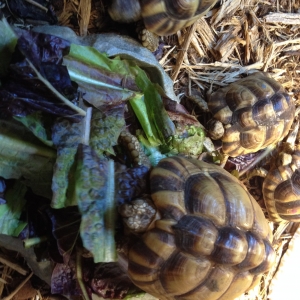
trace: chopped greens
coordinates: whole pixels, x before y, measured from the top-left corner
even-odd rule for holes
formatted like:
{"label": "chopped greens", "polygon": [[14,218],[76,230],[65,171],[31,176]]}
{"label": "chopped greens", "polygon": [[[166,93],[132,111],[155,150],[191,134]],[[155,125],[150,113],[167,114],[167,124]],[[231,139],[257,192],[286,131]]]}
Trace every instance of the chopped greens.
{"label": "chopped greens", "polygon": [[[162,97],[164,93],[161,87],[151,82],[145,71],[132,60],[124,60],[119,57],[111,58],[92,47],[72,44],[66,40],[50,35],[10,27],[2,16],[0,22],[0,32],[3,37],[0,41],[0,74],[0,177],[14,180],[15,184],[6,191],[4,197],[6,202],[0,205],[0,233],[15,236],[24,234],[27,223],[21,220],[21,215],[26,213],[26,195],[30,192],[36,197],[42,197],[47,204],[47,218],[52,228],[41,235],[43,242],[52,244],[55,240],[57,260],[52,279],[52,291],[64,292],[64,285],[61,291],[53,285],[59,286],[60,272],[73,272],[75,268],[74,258],[76,249],[83,246],[92,254],[93,263],[113,262],[117,260],[115,239],[116,215],[116,203],[121,196],[122,192],[128,196],[125,201],[130,201],[132,196],[149,190],[145,187],[148,176],[148,169],[119,167],[120,163],[126,161],[123,153],[118,152],[118,139],[121,132],[128,126],[137,136],[154,166],[161,158],[178,153],[192,155],[198,155],[202,151],[204,136],[203,130],[197,127],[189,126],[176,127],[165,108]],[[126,192],[132,183],[136,185],[133,192]],[[68,291],[73,289],[74,282],[69,283]]]}

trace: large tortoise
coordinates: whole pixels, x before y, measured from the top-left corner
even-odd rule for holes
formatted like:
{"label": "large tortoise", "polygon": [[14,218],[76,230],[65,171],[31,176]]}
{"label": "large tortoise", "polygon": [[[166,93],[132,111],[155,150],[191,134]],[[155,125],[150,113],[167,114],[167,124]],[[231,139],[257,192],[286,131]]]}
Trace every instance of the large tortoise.
{"label": "large tortoise", "polygon": [[[273,263],[275,255],[271,245],[272,235],[268,224],[260,207],[239,180],[218,166],[193,159],[177,156],[161,160],[157,166],[150,173],[151,191],[151,197],[157,212],[155,218],[146,230],[128,251],[128,274],[135,285],[160,299],[176,300],[183,299],[188,300],[232,299],[252,288],[260,281],[263,273],[269,270]],[[135,219],[139,209],[132,203],[133,207],[123,210],[129,212],[127,217]],[[153,206],[146,210],[148,205],[146,201],[141,207],[141,215],[147,214],[153,210]]]}

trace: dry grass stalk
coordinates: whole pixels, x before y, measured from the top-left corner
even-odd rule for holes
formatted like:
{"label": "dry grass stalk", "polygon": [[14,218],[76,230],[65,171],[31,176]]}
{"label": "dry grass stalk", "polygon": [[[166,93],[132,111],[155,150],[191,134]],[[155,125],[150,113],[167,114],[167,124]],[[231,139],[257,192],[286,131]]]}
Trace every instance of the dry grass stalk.
{"label": "dry grass stalk", "polygon": [[91,0],[80,0],[79,9],[80,19],[79,23],[80,31],[80,35],[82,36],[86,36],[88,32],[88,28],[90,19],[91,11]]}
{"label": "dry grass stalk", "polygon": [[197,26],[197,22],[196,22],[191,26],[190,27],[185,36],[184,43],[182,44],[182,48],[179,53],[177,58],[177,62],[175,67],[174,68],[171,78],[174,81],[176,81],[177,77],[183,61],[184,57],[185,54],[191,42],[192,38]]}
{"label": "dry grass stalk", "polygon": [[14,262],[11,258],[4,255],[0,253],[0,263],[1,263],[6,266],[16,271],[20,274],[22,275],[26,275],[28,272],[17,263]]}
{"label": "dry grass stalk", "polygon": [[298,13],[271,13],[264,17],[266,23],[276,23],[287,24],[300,25],[300,14]]}

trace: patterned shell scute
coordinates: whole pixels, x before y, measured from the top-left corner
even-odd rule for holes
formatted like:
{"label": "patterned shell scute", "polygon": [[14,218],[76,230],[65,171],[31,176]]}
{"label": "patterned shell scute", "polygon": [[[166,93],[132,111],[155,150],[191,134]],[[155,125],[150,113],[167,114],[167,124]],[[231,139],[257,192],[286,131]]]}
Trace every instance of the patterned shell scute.
{"label": "patterned shell scute", "polygon": [[226,125],[225,133],[222,139],[222,148],[224,153],[233,157],[249,153],[253,153],[281,140],[286,136],[294,119],[295,107],[293,102],[280,84],[262,72],[257,72],[252,75],[233,83],[226,87],[218,90],[212,94],[208,103],[209,108],[214,118]]}
{"label": "patterned shell scute", "polygon": [[205,14],[218,0],[189,0],[191,1],[183,0],[142,0],[141,3],[142,17],[146,28],[150,31],[155,33],[159,35],[169,35],[175,33],[177,31],[194,23],[200,16]]}
{"label": "patterned shell scute", "polygon": [[154,227],[146,232],[140,241],[129,250],[129,275],[135,284],[147,292],[161,299],[176,300],[197,299],[233,299],[257,284],[262,274],[270,268],[275,256],[270,242],[272,235],[263,213],[258,204],[236,178],[218,166],[200,161],[181,157],[174,157],[161,160],[151,173],[151,196],[160,215],[160,219],[156,221]]}
{"label": "patterned shell scute", "polygon": [[263,187],[262,189],[265,203],[270,219],[275,222],[287,221],[296,222],[300,222],[300,150],[295,150],[292,157],[292,162],[287,165],[274,168],[269,171],[263,183]]}

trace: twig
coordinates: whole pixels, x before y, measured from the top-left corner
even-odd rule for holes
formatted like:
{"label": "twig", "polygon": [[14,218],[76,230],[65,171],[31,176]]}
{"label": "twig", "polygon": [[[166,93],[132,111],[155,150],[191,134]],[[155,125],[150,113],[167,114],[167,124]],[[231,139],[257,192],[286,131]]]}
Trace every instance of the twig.
{"label": "twig", "polygon": [[197,27],[197,22],[195,22],[189,29],[186,35],[185,34],[185,39],[183,45],[182,44],[182,49],[179,53],[177,59],[176,65],[173,72],[171,76],[171,78],[173,81],[173,83],[176,79],[180,70],[181,66],[183,62],[184,56],[188,49],[192,39],[194,33]]}
{"label": "twig", "polygon": [[85,285],[83,281],[82,266],[82,250],[78,249],[77,248],[76,257],[76,274],[79,285],[81,289],[83,299],[85,300],[89,300],[90,298],[87,292]]}
{"label": "twig", "polygon": [[48,9],[44,6],[32,0],[24,0],[27,2],[47,12],[48,12]]}
{"label": "twig", "polygon": [[287,44],[300,43],[300,38],[299,38],[292,40],[288,40],[280,42],[275,42],[274,45],[275,47],[287,45]]}
{"label": "twig", "polygon": [[88,32],[88,28],[90,19],[91,11],[91,0],[81,0],[80,3],[79,7],[80,17],[80,24],[79,22],[80,28],[80,36],[86,36]]}
{"label": "twig", "polygon": [[33,272],[29,274],[17,287],[14,291],[7,296],[1,299],[4,300],[9,300],[13,298],[18,292],[27,282],[32,276],[33,274]]}
{"label": "twig", "polygon": [[26,275],[28,272],[17,264],[11,261],[6,257],[1,254],[0,255],[0,263],[1,263],[7,266],[16,271],[20,274],[22,275]]}
{"label": "twig", "polygon": [[300,23],[300,14],[298,13],[287,13],[275,12],[273,13],[269,13],[269,14],[265,16],[265,21],[268,23],[277,23],[286,24],[299,25]]}

